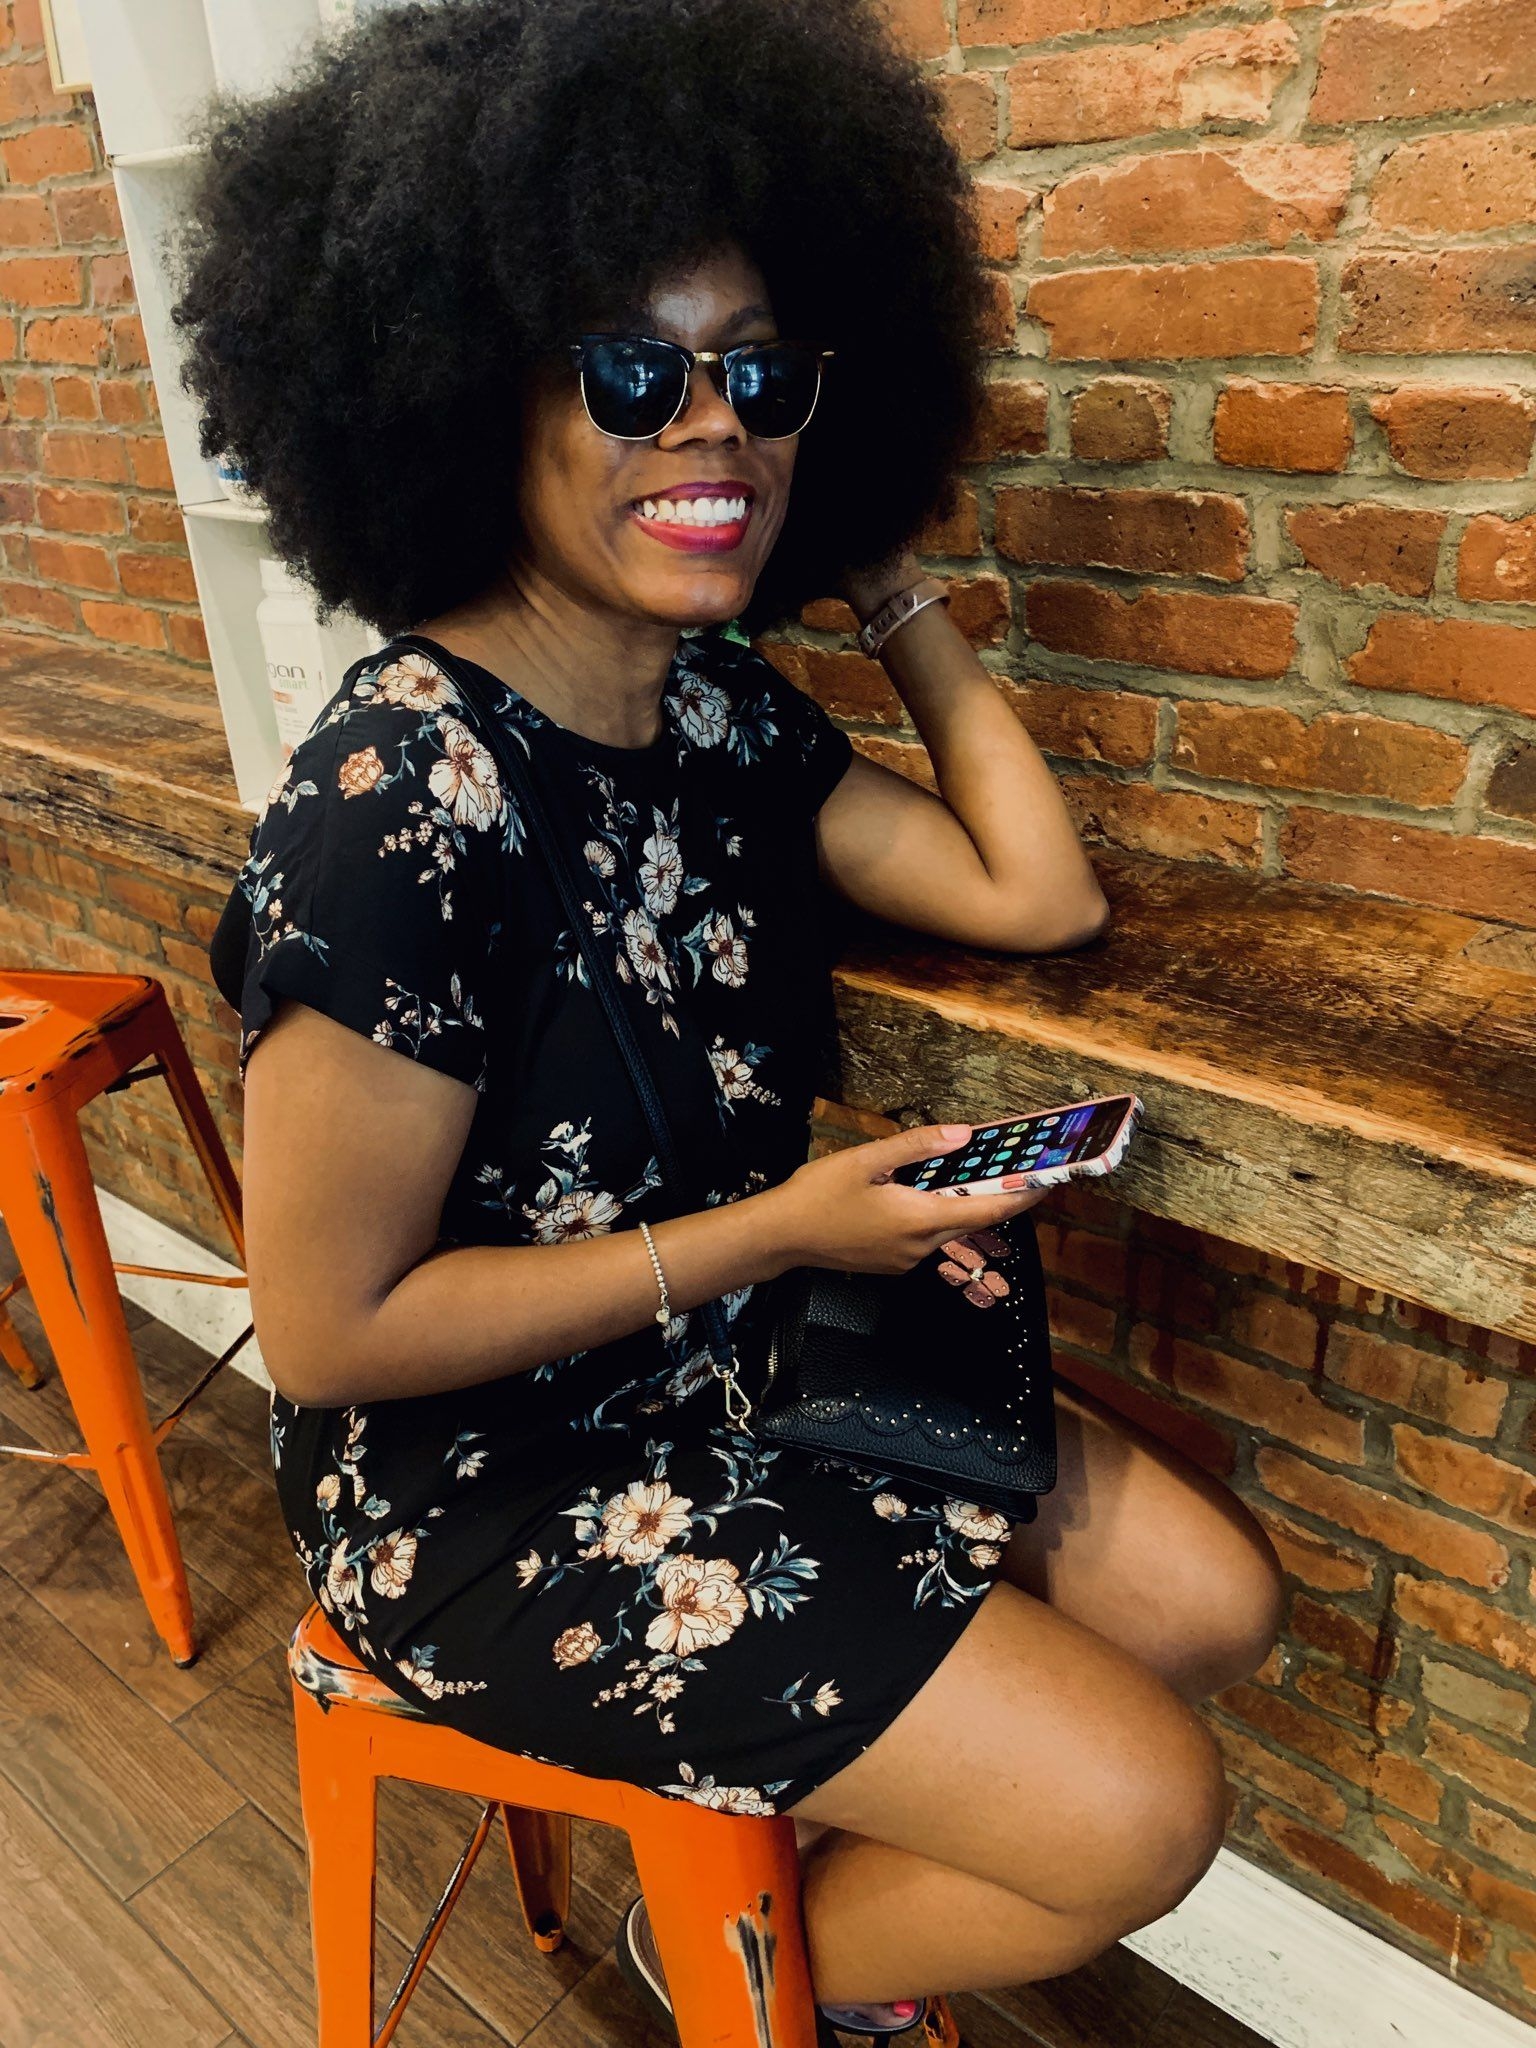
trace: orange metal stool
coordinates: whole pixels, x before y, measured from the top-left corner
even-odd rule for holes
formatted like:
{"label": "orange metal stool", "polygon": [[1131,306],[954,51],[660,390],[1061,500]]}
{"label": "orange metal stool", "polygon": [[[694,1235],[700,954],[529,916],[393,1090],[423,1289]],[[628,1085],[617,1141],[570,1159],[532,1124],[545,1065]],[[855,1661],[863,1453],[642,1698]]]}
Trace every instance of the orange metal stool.
{"label": "orange metal stool", "polygon": [[[663,1964],[682,2048],[815,2048],[818,2032],[800,1916],[800,1868],[792,1819],[737,1816],[508,1753],[428,1721],[363,1667],[315,1606],[296,1629],[290,1648],[319,2010],[319,2048],[386,2048],[477,1855],[499,1816],[508,1839],[523,1916],[537,1946],[551,1952],[562,1942],[571,1886],[570,1817],[577,1814],[627,1831]],[[372,2003],[376,1784],[384,1777],[470,1794],[487,1803],[375,2034]],[[928,2048],[958,2041],[944,2002],[934,1999],[923,2021]]]}
{"label": "orange metal stool", "polygon": [[90,1100],[159,1076],[165,1080],[244,1267],[245,1255],[239,1185],[160,984],[151,977],[60,971],[0,971],[0,1211],[19,1259],[20,1275],[0,1289],[0,1354],[28,1387],[39,1378],[4,1305],[23,1286],[30,1290],[84,1439],[84,1452],[62,1453],[4,1444],[3,1453],[97,1471],[153,1623],[178,1664],[192,1662],[196,1646],[187,1583],[156,1452],[158,1445],[198,1392],[253,1334],[250,1325],[158,1425],[149,1418],[115,1276],[117,1272],[244,1288],[244,1274],[228,1277],[116,1263],[111,1256],[77,1115]]}

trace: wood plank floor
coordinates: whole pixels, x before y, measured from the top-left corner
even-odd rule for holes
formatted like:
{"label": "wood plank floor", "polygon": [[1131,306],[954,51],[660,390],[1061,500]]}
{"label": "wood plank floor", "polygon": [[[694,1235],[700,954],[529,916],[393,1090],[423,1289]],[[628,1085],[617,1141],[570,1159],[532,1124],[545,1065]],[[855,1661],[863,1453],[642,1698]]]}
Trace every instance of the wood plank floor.
{"label": "wood plank floor", "polygon": [[[305,2048],[314,2041],[304,1868],[283,1644],[307,1597],[277,1512],[266,1459],[265,1399],[250,1382],[226,1372],[167,1441],[164,1457],[203,1645],[196,1665],[178,1672],[150,1633],[98,1488],[89,1476],[6,1457],[0,1466],[0,2048]],[[649,2024],[616,1971],[611,1944],[618,1917],[637,1887],[625,1844],[615,1832],[581,1824],[567,1946],[546,1959],[523,1936],[509,1869],[488,1845],[396,2038],[403,2048],[676,2048]],[[955,2000],[971,2048],[1262,2048],[1258,2038],[1122,1949],[1089,1968],[1048,1984]],[[380,1803],[379,1986],[387,1991],[474,1822],[472,1802],[387,1784]],[[0,1442],[73,1448],[79,1439],[26,1294],[13,1301],[17,1328],[47,1377],[27,1393],[0,1363]],[[204,1360],[195,1347],[130,1304],[127,1313],[154,1413],[163,1412]],[[16,1271],[0,1229],[0,1281]]]}

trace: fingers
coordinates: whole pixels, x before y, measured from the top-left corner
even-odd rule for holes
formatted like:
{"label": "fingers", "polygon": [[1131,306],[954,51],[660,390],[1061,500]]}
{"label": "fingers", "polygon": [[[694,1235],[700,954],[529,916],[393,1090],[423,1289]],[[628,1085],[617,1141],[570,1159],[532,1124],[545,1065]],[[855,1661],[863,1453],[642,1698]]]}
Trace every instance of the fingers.
{"label": "fingers", "polygon": [[895,1133],[887,1137],[871,1141],[859,1149],[859,1155],[871,1170],[871,1178],[888,1173],[894,1168],[924,1159],[939,1157],[957,1149],[970,1137],[972,1126],[965,1124],[938,1124]]}

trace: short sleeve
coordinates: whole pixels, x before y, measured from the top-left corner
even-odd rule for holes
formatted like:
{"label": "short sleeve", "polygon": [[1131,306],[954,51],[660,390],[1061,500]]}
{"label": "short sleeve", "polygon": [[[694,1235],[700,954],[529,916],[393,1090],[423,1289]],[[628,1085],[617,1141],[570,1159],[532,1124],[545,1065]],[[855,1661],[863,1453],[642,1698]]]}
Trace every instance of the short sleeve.
{"label": "short sleeve", "polygon": [[510,818],[496,763],[452,683],[428,658],[415,652],[354,671],[320,723],[301,741],[267,796],[236,886],[249,908],[250,924],[240,996],[240,1075],[282,997],[295,999],[385,1046],[485,1091],[490,974],[502,912]]}
{"label": "short sleeve", "polygon": [[814,815],[832,793],[850,764],[853,752],[851,741],[814,698],[788,681],[768,659],[745,644],[722,634],[716,637],[715,670],[731,698],[732,739],[741,741],[740,751],[759,751],[777,802],[800,815]]}

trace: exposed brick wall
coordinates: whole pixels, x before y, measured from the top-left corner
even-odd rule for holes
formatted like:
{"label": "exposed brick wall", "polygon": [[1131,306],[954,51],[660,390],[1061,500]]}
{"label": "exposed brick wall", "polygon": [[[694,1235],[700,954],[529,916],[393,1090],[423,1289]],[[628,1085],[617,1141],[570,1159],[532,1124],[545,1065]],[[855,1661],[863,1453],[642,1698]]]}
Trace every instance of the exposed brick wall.
{"label": "exposed brick wall", "polygon": [[115,197],[90,95],[57,95],[51,88],[36,0],[8,0],[0,6],[0,546],[0,617],[28,630],[149,650],[204,664],[207,651]]}
{"label": "exposed brick wall", "polygon": [[[1536,366],[1536,48],[1529,0],[1412,0],[1328,6],[1247,0],[1217,12],[1202,0],[886,0],[903,34],[941,81],[975,187],[996,293],[994,396],[957,517],[922,538],[925,557],[961,578],[965,627],[1062,773],[1079,826],[1094,841],[1390,895],[1525,925],[1536,924]],[[884,671],[845,648],[846,607],[825,602],[776,659],[855,727],[874,756],[924,772]]]}
{"label": "exposed brick wall", "polygon": [[[1288,1602],[1281,1643],[1255,1681],[1222,1695],[1210,1716],[1230,1770],[1233,1845],[1392,1942],[1527,2018],[1536,2012],[1536,1612],[1531,1603],[1531,1537],[1536,1511],[1536,1346],[1469,1327],[1412,1303],[1131,1210],[1094,1185],[1054,1190],[1034,1213],[1047,1278],[1057,1371],[1114,1404],[1231,1485],[1265,1522],[1287,1570]],[[822,1146],[884,1131],[888,1125],[834,1108],[822,1123]]]}

